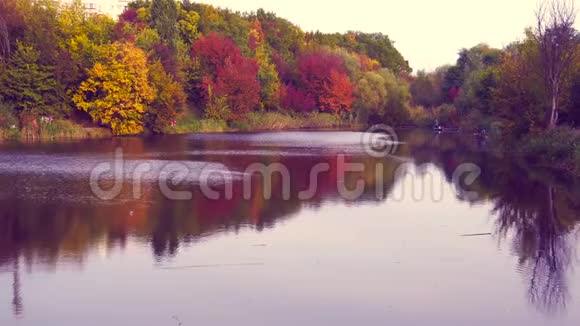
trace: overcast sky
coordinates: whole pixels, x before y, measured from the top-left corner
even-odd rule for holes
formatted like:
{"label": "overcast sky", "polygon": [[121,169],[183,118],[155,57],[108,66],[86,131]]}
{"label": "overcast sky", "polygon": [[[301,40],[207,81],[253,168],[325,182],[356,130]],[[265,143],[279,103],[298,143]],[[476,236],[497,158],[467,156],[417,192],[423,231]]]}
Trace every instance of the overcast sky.
{"label": "overcast sky", "polygon": [[483,42],[495,47],[502,47],[518,39],[522,39],[525,28],[534,24],[534,12],[538,0],[358,0],[354,1],[326,0],[199,0],[202,2],[239,11],[254,11],[259,8],[263,8],[291,21],[307,31],[319,30],[323,32],[344,32],[350,30],[366,32],[381,32],[388,35],[394,41],[397,48],[409,62],[414,71],[421,69],[431,70],[441,65],[455,62],[458,51],[464,47],[470,47]]}

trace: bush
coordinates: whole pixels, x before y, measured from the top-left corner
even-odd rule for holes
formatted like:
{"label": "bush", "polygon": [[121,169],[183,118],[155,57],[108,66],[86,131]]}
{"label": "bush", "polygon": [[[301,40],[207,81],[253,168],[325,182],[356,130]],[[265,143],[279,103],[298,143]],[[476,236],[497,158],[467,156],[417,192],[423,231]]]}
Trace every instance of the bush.
{"label": "bush", "polygon": [[20,137],[19,126],[19,122],[17,118],[14,114],[12,108],[8,104],[0,102],[0,139],[12,139]]}
{"label": "bush", "polygon": [[443,104],[433,109],[433,115],[435,120],[438,120],[441,125],[448,127],[456,126],[458,125],[459,117],[458,112],[455,106],[447,104]]}
{"label": "bush", "polygon": [[176,125],[165,129],[165,133],[172,134],[179,134],[205,132],[222,132],[233,130],[246,132],[253,131],[280,130],[285,130],[306,128],[315,129],[324,129],[335,128],[341,126],[345,127],[352,126],[348,123],[342,123],[341,119],[335,115],[327,113],[301,113],[279,112],[249,112],[244,119],[232,121],[229,126],[225,121],[217,119],[205,119],[201,120],[192,114],[187,114],[177,118]]}
{"label": "bush", "polygon": [[233,122],[232,126],[233,128],[241,131],[272,130],[284,130],[308,128],[311,129],[325,129],[337,127],[341,125],[341,120],[335,115],[327,113],[293,113],[295,114],[278,112],[253,112],[248,114],[246,119]]}
{"label": "bush", "polygon": [[182,134],[193,133],[208,132],[206,133],[215,132],[224,132],[228,130],[226,122],[224,121],[212,119],[200,119],[193,114],[189,113],[181,116],[177,118],[175,126],[166,127],[164,132],[170,134]]}
{"label": "bush", "polygon": [[414,106],[409,108],[409,113],[412,124],[422,127],[432,126],[434,124],[434,120],[432,116],[427,111],[423,106]]}
{"label": "bush", "polygon": [[302,121],[299,117],[295,118],[288,114],[281,113],[277,112],[252,112],[247,115],[247,127],[249,127],[249,130],[278,130],[298,128],[302,128]]}
{"label": "bush", "polygon": [[518,152],[524,158],[532,162],[544,165],[554,165],[574,169],[578,168],[580,164],[580,136],[576,130],[566,127],[560,127],[558,128],[538,133],[531,134],[522,141]]}
{"label": "bush", "polygon": [[84,130],[81,126],[73,124],[73,123],[67,120],[56,120],[48,121],[41,118],[39,124],[39,135],[41,139],[69,138],[82,138],[85,134]]}
{"label": "bush", "polygon": [[225,132],[229,130],[226,122],[225,121],[209,119],[203,119],[205,120],[201,120],[199,133],[200,132],[207,133],[216,133]]}
{"label": "bush", "polygon": [[313,112],[304,117],[303,128],[322,129],[326,129],[333,128],[337,127],[341,125],[341,120],[336,116],[332,114]]}
{"label": "bush", "polygon": [[39,137],[44,140],[59,139],[73,139],[96,138],[103,138],[112,136],[110,130],[103,128],[84,128],[83,126],[74,123],[69,120],[49,120],[45,118],[39,118]]}

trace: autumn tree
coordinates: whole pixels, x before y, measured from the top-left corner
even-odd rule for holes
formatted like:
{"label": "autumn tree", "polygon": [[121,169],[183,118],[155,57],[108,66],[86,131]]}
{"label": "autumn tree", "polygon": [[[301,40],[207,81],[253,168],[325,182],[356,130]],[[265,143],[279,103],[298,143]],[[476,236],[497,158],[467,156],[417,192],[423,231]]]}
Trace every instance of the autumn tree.
{"label": "autumn tree", "polygon": [[240,50],[230,38],[212,32],[210,35],[200,38],[193,44],[192,55],[195,61],[199,63],[200,71],[196,87],[201,88],[204,102],[207,104],[208,96],[208,87],[211,86],[213,90],[213,94],[217,97],[227,96],[228,100],[228,105],[232,112],[233,118],[241,118],[248,112],[258,106],[260,99],[260,85],[258,79],[258,66],[254,60],[243,57]]}
{"label": "autumn tree", "polygon": [[280,87],[281,85],[276,67],[271,60],[270,51],[267,45],[260,21],[256,19],[253,23],[249,36],[249,45],[255,59],[259,67],[258,77],[260,81],[261,89],[261,97],[263,106],[269,109],[278,108],[280,103]]}
{"label": "autumn tree", "polygon": [[[181,10],[181,14],[178,23],[180,33],[182,38],[187,44],[191,44],[197,39],[198,35],[198,24],[200,17],[198,12],[192,11]],[[188,7],[184,5],[184,7]]]}
{"label": "autumn tree", "polygon": [[148,83],[148,76],[147,59],[144,52],[130,43],[115,43],[102,47],[99,61],[93,67],[87,71],[87,79],[80,86],[73,99],[79,109],[88,113],[95,123],[110,127],[115,135],[139,134],[144,130],[143,116],[147,111],[147,107],[155,98],[155,92]]}
{"label": "autumn tree", "polygon": [[354,101],[354,97],[353,94],[354,88],[346,74],[333,70],[330,74],[328,82],[324,84],[324,91],[319,99],[320,103],[320,109],[323,111],[331,112],[338,115],[352,111],[352,105]]}
{"label": "autumn tree", "polygon": [[292,110],[299,112],[311,112],[315,110],[317,106],[316,99],[310,94],[303,90],[298,88],[292,84],[282,85],[281,92],[282,103],[284,108]]}
{"label": "autumn tree", "polygon": [[580,41],[578,33],[574,26],[576,17],[576,13],[573,0],[546,0],[539,7],[536,13],[537,23],[535,33],[540,49],[540,56],[543,69],[543,75],[546,87],[550,95],[550,108],[548,116],[548,128],[555,128],[558,122],[561,98],[564,91],[564,83],[574,63],[575,59],[578,55],[578,44]]}
{"label": "autumn tree", "polygon": [[260,99],[260,86],[257,79],[258,67],[255,61],[240,57],[234,57],[226,59],[223,66],[219,68],[214,83],[214,92],[217,97],[227,97],[228,104],[232,112],[232,117],[236,119],[240,119],[244,118],[246,114],[258,106]]}
{"label": "autumn tree", "polygon": [[341,57],[325,51],[317,51],[301,55],[298,67],[301,77],[300,81],[306,92],[315,99],[319,108],[323,111],[335,113],[350,112],[354,99],[353,94],[354,88],[348,76]]}
{"label": "autumn tree", "polygon": [[166,127],[170,126],[172,121],[176,118],[177,111],[185,102],[185,94],[181,84],[175,81],[171,75],[166,72],[160,61],[156,61],[149,66],[149,81],[155,93],[154,99],[149,106],[147,113],[147,125],[154,133],[163,133]]}
{"label": "autumn tree", "polygon": [[494,108],[493,115],[499,122],[499,127],[508,130],[512,133],[519,134],[526,132],[534,128],[538,128],[544,125],[544,100],[546,96],[546,91],[542,82],[543,80],[540,65],[539,50],[533,38],[529,37],[524,41],[511,44],[506,50],[501,63],[498,67],[498,76],[497,85],[493,92],[493,104]]}
{"label": "autumn tree", "polygon": [[439,85],[433,80],[435,76],[434,74],[428,74],[423,71],[419,71],[414,79],[411,84],[410,89],[413,99],[414,103],[426,107],[435,107],[441,105],[443,101],[440,85]]}

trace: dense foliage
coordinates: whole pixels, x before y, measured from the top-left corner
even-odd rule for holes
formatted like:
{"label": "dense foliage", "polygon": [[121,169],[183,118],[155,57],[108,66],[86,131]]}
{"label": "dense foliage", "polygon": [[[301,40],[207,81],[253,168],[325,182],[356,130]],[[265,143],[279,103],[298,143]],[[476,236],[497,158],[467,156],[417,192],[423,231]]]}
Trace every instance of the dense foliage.
{"label": "dense foliage", "polygon": [[134,2],[117,18],[88,14],[80,1],[64,4],[49,0],[3,0],[0,4],[0,101],[3,108],[3,120],[22,128],[29,124],[36,126],[38,121],[71,120],[87,125],[97,125],[110,128],[115,135],[135,134],[149,131],[157,133],[174,132],[180,121],[204,120],[219,121],[218,125],[241,125],[260,114],[277,113],[293,116],[320,113],[335,115],[337,121],[367,124],[370,117],[380,121],[401,122],[408,116],[405,111],[409,106],[408,81],[411,69],[386,35],[351,32],[344,34],[305,33],[292,23],[262,10],[250,13],[239,13],[189,1],[161,0],[139,0]]}
{"label": "dense foliage", "polygon": [[[316,113],[333,115],[340,124],[409,124],[429,126],[435,124],[471,131],[487,130],[498,135],[522,135],[559,124],[580,126],[580,61],[578,32],[570,26],[557,36],[554,27],[526,31],[525,38],[502,49],[494,49],[484,44],[460,51],[456,64],[441,67],[430,73],[419,71],[414,77],[409,66],[387,35],[352,32],[341,34],[306,33],[291,23],[261,9],[251,13],[240,13],[188,1],[162,0],[137,0],[117,18],[87,14],[79,1],[66,5],[50,0],[3,0],[0,4],[0,104],[2,108],[2,121],[11,121],[10,127],[38,129],[38,121],[67,120],[110,128],[117,135],[140,133],[146,131],[161,133],[189,129],[175,125],[185,121],[200,125],[202,120],[214,121],[214,125],[235,127],[254,124],[248,120],[271,113],[303,118]],[[545,61],[561,62],[545,51],[551,40],[546,34],[568,47],[567,62],[571,62],[558,76],[556,92]]]}
{"label": "dense foliage", "polygon": [[[491,48],[484,44],[461,50],[455,65],[442,67],[428,74],[420,70],[410,85],[414,104],[421,109],[417,114],[427,118],[427,123],[433,123],[437,120],[444,125],[459,127],[467,131],[489,130],[496,135],[518,137],[550,127],[550,114],[553,98],[546,82],[547,78],[541,60],[541,46],[537,34],[532,30],[527,30],[523,40],[512,43],[502,50]],[[579,81],[580,77],[580,37],[575,29],[571,40],[577,44],[571,66],[562,75],[562,89],[557,97],[559,105],[558,124],[579,127],[580,121]]]}

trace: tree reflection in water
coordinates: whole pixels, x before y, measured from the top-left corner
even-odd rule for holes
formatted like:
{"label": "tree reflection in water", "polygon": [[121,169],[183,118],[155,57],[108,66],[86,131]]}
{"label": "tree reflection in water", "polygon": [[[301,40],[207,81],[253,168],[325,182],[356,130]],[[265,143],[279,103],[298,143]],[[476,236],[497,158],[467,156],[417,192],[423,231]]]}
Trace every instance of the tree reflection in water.
{"label": "tree reflection in water", "polygon": [[[146,189],[142,200],[133,200],[128,196],[113,204],[101,205],[89,202],[62,202],[54,199],[38,202],[30,196],[29,189],[53,189],[54,178],[45,175],[18,179],[19,183],[28,183],[28,187],[13,186],[12,191],[7,198],[0,199],[0,266],[13,272],[13,307],[15,315],[21,315],[23,310],[20,286],[20,266],[44,265],[53,268],[65,258],[81,264],[92,248],[103,246],[124,248],[130,236],[149,242],[155,257],[159,260],[176,255],[182,246],[199,241],[210,235],[249,227],[258,231],[273,227],[281,221],[296,215],[304,206],[317,207],[328,201],[343,201],[336,188],[338,166],[332,155],[325,153],[323,157],[213,155],[194,159],[222,163],[227,166],[247,166],[258,161],[267,164],[275,162],[283,163],[291,169],[293,181],[291,200],[282,200],[279,180],[273,178],[273,199],[264,201],[260,183],[256,184],[253,198],[243,200],[240,185],[235,185],[233,200],[208,200],[196,188],[192,201],[177,202],[169,201],[153,188]],[[511,240],[514,255],[518,257],[518,268],[527,279],[529,286],[528,294],[530,302],[542,311],[553,312],[565,308],[570,296],[567,286],[567,277],[570,273],[580,215],[580,182],[576,179],[560,177],[528,169],[506,159],[496,157],[481,150],[475,141],[465,141],[464,137],[439,136],[435,139],[431,133],[413,132],[400,137],[407,142],[396,155],[411,159],[419,166],[428,163],[440,170],[450,184],[455,169],[462,163],[477,163],[484,173],[471,188],[478,193],[477,203],[492,203],[496,224],[496,235],[502,242]],[[365,157],[348,157],[349,161],[364,163],[367,172],[350,175],[345,181],[351,190],[360,177],[366,181],[365,193],[356,204],[385,202],[397,183],[396,169],[402,162]],[[298,192],[308,189],[310,178],[308,170],[322,160],[330,165],[330,172],[320,176],[318,191],[312,199],[305,201],[298,200]],[[87,189],[82,182],[60,183],[58,191],[67,191],[80,198],[88,198]],[[140,139],[122,140],[129,155],[139,155],[147,148]],[[190,144],[178,138],[166,143],[147,145],[168,148],[175,152],[186,152]],[[227,149],[229,145],[226,141],[201,143],[201,149]],[[0,170],[0,184],[14,184],[14,177],[3,175]],[[377,181],[374,168],[379,162],[383,164],[382,180]],[[382,197],[375,197],[377,185],[382,188]],[[273,146],[266,149],[274,153],[282,148]],[[184,154],[173,159],[193,159]],[[112,148],[99,148],[98,151],[111,152]]]}
{"label": "tree reflection in water", "polygon": [[508,234],[512,232],[512,247],[514,252],[518,257],[519,269],[523,271],[528,279],[529,288],[528,293],[530,302],[534,305],[549,312],[565,308],[569,295],[567,285],[567,276],[571,266],[571,261],[574,256],[575,235],[577,216],[572,212],[572,216],[564,216],[568,211],[564,208],[566,195],[556,190],[554,186],[548,185],[535,184],[527,186],[525,192],[514,190],[496,201],[494,210],[497,215],[497,233],[504,239],[508,239]]}
{"label": "tree reflection in water", "polygon": [[424,162],[433,162],[446,173],[449,181],[455,167],[464,162],[477,162],[484,173],[471,188],[479,194],[479,202],[491,202],[493,206],[492,214],[495,218],[496,229],[495,236],[502,242],[511,241],[512,252],[518,259],[518,271],[522,273],[527,280],[529,302],[544,313],[553,313],[565,309],[570,296],[568,288],[567,278],[571,271],[574,258],[580,219],[580,180],[556,173],[530,168],[503,158],[495,157],[477,149],[479,145],[467,144],[448,137],[444,142],[440,139],[424,142],[413,149],[414,155]]}

